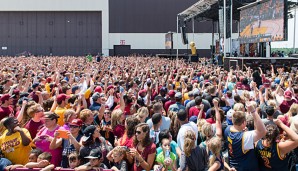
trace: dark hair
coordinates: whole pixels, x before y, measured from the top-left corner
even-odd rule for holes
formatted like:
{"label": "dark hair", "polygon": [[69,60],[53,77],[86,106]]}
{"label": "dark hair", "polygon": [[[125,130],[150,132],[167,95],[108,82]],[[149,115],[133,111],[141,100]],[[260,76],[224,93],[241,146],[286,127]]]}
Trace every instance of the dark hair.
{"label": "dark hair", "polygon": [[241,98],[239,94],[235,94],[234,97],[234,99],[236,103],[240,103],[241,102]]}
{"label": "dark hair", "polygon": [[185,121],[187,119],[187,115],[186,110],[182,109],[180,109],[177,114],[177,118],[181,121]]}
{"label": "dark hair", "polygon": [[131,117],[126,118],[126,127],[127,125],[126,129],[127,133],[127,137],[132,138],[135,133],[135,127],[140,123],[139,119],[133,116],[129,116]]}
{"label": "dark hair", "polygon": [[187,92],[192,91],[193,87],[193,85],[192,84],[188,84],[187,87],[187,91],[189,91]]}
{"label": "dark hair", "polygon": [[152,115],[152,122],[154,125],[158,124],[161,120],[162,119],[162,115],[160,113],[156,113]]}
{"label": "dark hair", "polygon": [[248,79],[247,78],[243,78],[242,83],[243,85],[247,85],[248,83]]}
{"label": "dark hair", "polygon": [[169,139],[170,137],[170,131],[167,129],[160,131],[159,136],[158,134],[159,142],[160,143],[161,143],[163,139]]}
{"label": "dark hair", "polygon": [[202,97],[201,96],[197,96],[195,99],[195,105],[200,105],[202,102]]}
{"label": "dark hair", "polygon": [[[151,144],[151,140],[149,134],[150,129],[148,124],[144,123],[142,123],[138,124],[135,128],[135,132],[139,126],[145,134],[146,132],[146,135],[144,139],[142,140],[141,144],[144,148],[145,147]],[[133,141],[134,146],[137,146],[139,142],[136,137],[135,135]]]}
{"label": "dark hair", "polygon": [[279,130],[277,126],[272,124],[270,124],[266,126],[266,130],[267,130],[265,137],[266,140],[270,142],[268,143],[271,143],[271,145],[275,142],[277,137],[278,137],[279,133]]}
{"label": "dark hair", "polygon": [[158,102],[156,102],[155,104],[154,102],[153,109],[154,114],[155,113],[160,112],[163,108],[162,103]]}
{"label": "dark hair", "polygon": [[37,158],[42,152],[42,150],[38,148],[34,149],[33,148],[30,152],[30,154],[34,154]]}

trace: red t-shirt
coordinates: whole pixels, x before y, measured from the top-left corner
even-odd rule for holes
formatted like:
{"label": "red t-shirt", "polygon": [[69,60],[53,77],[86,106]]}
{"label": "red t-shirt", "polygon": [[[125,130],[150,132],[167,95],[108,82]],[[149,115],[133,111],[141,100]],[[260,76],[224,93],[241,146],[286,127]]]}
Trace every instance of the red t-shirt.
{"label": "red t-shirt", "polygon": [[37,122],[35,122],[31,119],[25,126],[25,127],[30,133],[32,139],[33,139],[35,138],[38,131],[44,126],[44,122],[43,121]]}
{"label": "red t-shirt", "polygon": [[290,101],[283,100],[283,101],[280,105],[280,111],[285,114],[286,113],[288,112],[290,108],[293,103],[297,103],[297,101],[293,99]]}
{"label": "red t-shirt", "polygon": [[125,126],[123,125],[116,125],[116,126],[113,131],[114,136],[118,136],[116,137],[121,138],[123,135],[125,131]]}
{"label": "red t-shirt", "polygon": [[133,137],[135,136],[133,136],[130,138],[126,136],[128,135],[124,134],[122,138],[119,139],[120,145],[121,146],[125,146],[129,148],[132,148],[133,146]]}
{"label": "red t-shirt", "polygon": [[[156,146],[155,144],[151,142],[149,145],[144,148],[143,152],[138,150],[136,146],[134,146],[137,150],[138,152],[146,162],[150,153],[151,154],[156,153]],[[138,167],[137,167],[135,162],[134,161],[133,170],[136,171],[140,171],[144,170],[141,165]]]}
{"label": "red t-shirt", "polygon": [[215,124],[216,122],[213,118],[209,118],[205,120],[207,121],[207,122],[211,124]]}
{"label": "red t-shirt", "polygon": [[164,106],[165,111],[167,112],[170,106],[171,105],[176,103],[176,101],[172,101],[170,100],[166,102]]}
{"label": "red t-shirt", "polygon": [[12,107],[11,106],[5,107],[1,106],[0,109],[0,120],[1,120],[6,117],[9,117],[11,114],[14,115],[14,111]]}
{"label": "red t-shirt", "polygon": [[[194,106],[189,109],[189,113],[188,116],[189,114],[188,118],[190,118],[192,116],[198,116],[198,115],[200,111],[200,109],[195,106]],[[202,113],[202,118],[205,119],[205,112]]]}

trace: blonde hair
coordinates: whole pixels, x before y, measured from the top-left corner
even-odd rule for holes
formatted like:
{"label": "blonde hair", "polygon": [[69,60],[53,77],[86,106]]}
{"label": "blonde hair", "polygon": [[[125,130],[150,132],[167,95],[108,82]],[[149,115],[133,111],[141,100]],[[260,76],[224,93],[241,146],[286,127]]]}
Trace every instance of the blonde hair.
{"label": "blonde hair", "polygon": [[111,115],[111,125],[113,129],[118,125],[123,123],[120,122],[120,120],[121,116],[123,115],[123,111],[120,109],[116,109],[118,110],[114,110]]}
{"label": "blonde hair", "polygon": [[84,123],[88,117],[89,116],[93,114],[91,110],[87,109],[83,109],[80,113],[80,118]]}
{"label": "blonde hair", "polygon": [[148,117],[149,113],[149,111],[147,107],[142,107],[138,109],[137,112],[137,117],[138,119],[146,117]]}
{"label": "blonde hair", "polygon": [[288,117],[293,117],[293,113],[296,113],[297,116],[298,108],[298,104],[294,104],[296,103],[292,104],[288,112],[287,113]]}
{"label": "blonde hair", "polygon": [[209,162],[209,167],[211,167],[215,162],[217,156],[220,155],[221,149],[221,139],[218,137],[214,137],[211,139],[210,140],[208,144],[209,149],[212,153],[212,157],[211,155]]}
{"label": "blonde hair", "polygon": [[184,147],[183,146],[185,154],[188,158],[191,154],[192,149],[193,150],[195,146],[195,142],[196,138],[195,134],[192,130],[188,130],[185,132]]}
{"label": "blonde hair", "polygon": [[41,105],[39,104],[35,104],[31,106],[27,109],[27,113],[30,118],[33,118],[35,113],[37,112],[40,107],[41,109]]}
{"label": "blonde hair", "polygon": [[116,153],[120,155],[125,155],[126,151],[125,150],[122,146],[118,146],[113,149],[113,153]]}
{"label": "blonde hair", "polygon": [[64,121],[66,124],[69,120],[69,119],[71,116],[76,114],[74,110],[72,109],[67,109],[64,113]]}
{"label": "blonde hair", "polygon": [[197,122],[198,131],[201,132],[202,132],[202,129],[203,125],[207,123],[208,122],[204,119],[198,119]]}
{"label": "blonde hair", "polygon": [[241,103],[236,103],[233,108],[234,111],[245,111],[244,105]]}
{"label": "blonde hair", "polygon": [[210,123],[205,123],[202,127],[202,135],[207,138],[212,138],[210,137],[214,136],[214,134],[212,126]]}

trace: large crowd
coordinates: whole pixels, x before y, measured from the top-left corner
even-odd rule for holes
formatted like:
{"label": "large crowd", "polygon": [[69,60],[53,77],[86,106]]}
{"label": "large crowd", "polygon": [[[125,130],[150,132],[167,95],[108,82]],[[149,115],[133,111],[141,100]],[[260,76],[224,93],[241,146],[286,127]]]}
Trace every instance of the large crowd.
{"label": "large crowd", "polygon": [[238,67],[227,70],[212,64],[204,57],[197,63],[188,63],[181,60],[172,60],[153,57],[104,57],[98,62],[90,57],[52,57],[0,57],[0,95],[0,113],[1,127],[0,145],[1,151],[0,170],[15,170],[27,168],[38,168],[43,171],[64,169],[85,170],[93,170],[110,169],[114,171],[137,171],[148,170],[163,171],[167,170],[192,171],[219,171],[223,170],[236,171],[294,171],[298,162],[298,115],[298,76],[296,71],[287,71],[272,65],[269,72],[261,69],[253,70],[246,65],[242,71]]}

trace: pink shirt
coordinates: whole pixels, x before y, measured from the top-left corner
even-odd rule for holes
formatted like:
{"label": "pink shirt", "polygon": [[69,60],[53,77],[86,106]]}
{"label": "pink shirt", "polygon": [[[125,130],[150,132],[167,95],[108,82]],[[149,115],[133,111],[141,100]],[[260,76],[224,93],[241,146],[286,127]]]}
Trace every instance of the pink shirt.
{"label": "pink shirt", "polygon": [[[42,141],[36,141],[35,143],[36,147],[41,149],[44,152],[48,152],[52,154],[52,158],[51,163],[55,165],[55,167],[59,166],[61,165],[62,157],[62,148],[60,147],[56,149],[53,150],[49,149],[50,143],[50,142],[45,139],[40,140]],[[64,130],[64,128],[57,125],[57,126],[54,131],[49,131],[48,128],[45,127],[40,130],[37,134],[37,136],[47,135],[51,137],[54,137],[54,134],[56,130]]]}

